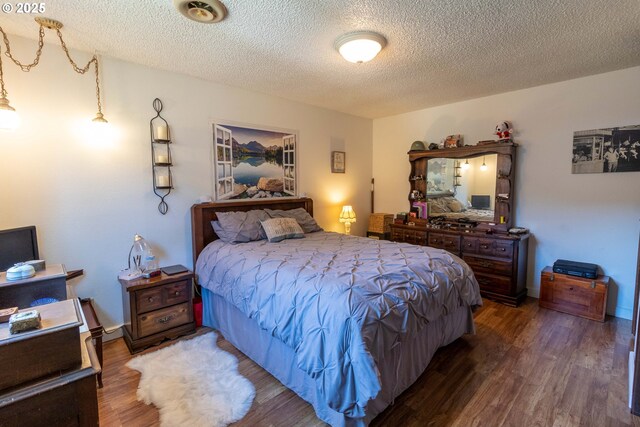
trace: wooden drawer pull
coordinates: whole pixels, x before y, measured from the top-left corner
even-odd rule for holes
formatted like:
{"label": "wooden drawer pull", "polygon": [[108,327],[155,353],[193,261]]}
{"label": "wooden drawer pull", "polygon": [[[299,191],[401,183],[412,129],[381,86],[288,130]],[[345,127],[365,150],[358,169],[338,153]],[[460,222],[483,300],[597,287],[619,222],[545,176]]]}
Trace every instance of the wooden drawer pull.
{"label": "wooden drawer pull", "polygon": [[167,323],[173,319],[175,317],[172,315],[169,315],[162,317],[158,319],[157,318],[157,322],[163,324]]}

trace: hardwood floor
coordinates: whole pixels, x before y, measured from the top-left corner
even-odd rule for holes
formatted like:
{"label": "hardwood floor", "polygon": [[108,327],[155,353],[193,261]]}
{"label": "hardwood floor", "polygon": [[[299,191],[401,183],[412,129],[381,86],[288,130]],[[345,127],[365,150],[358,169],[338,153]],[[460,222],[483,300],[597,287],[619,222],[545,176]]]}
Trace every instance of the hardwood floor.
{"label": "hardwood floor", "polygon": [[[463,337],[437,352],[431,364],[417,382],[400,396],[395,403],[373,421],[374,426],[640,426],[640,418],[631,415],[627,406],[627,380],[628,346],[631,328],[628,320],[609,318],[604,324],[544,309],[537,308],[537,300],[529,298],[521,307],[513,308],[485,300],[485,306],[476,313],[477,335]],[[98,391],[101,426],[158,426],[158,411],[152,406],[136,401],[136,391],[139,374],[124,367],[130,357],[122,338],[105,344],[104,388]],[[257,393],[251,410],[237,426],[304,426],[325,425],[316,418],[312,408],[223,339],[219,339],[218,346],[239,358],[239,371],[255,385]]]}

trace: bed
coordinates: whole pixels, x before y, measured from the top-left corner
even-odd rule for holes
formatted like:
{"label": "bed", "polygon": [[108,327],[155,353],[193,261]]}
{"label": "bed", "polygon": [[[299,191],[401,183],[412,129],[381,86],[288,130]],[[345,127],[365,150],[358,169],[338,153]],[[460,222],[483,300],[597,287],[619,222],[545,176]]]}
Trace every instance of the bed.
{"label": "bed", "polygon": [[421,375],[437,349],[474,330],[472,309],[481,304],[479,287],[469,267],[455,256],[438,249],[350,236],[322,231],[308,234],[304,238],[273,243],[262,240],[237,244],[225,243],[218,239],[211,225],[218,212],[303,208],[312,215],[314,206],[310,198],[199,204],[192,207],[193,252],[197,279],[203,294],[203,323],[220,331],[226,339],[314,407],[318,418],[334,426],[365,426]]}

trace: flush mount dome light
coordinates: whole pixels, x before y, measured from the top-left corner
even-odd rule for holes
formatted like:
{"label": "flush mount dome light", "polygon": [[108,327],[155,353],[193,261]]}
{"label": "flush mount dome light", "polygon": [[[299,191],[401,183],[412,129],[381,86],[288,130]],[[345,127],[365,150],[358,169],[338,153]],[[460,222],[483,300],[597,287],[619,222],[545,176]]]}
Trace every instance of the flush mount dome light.
{"label": "flush mount dome light", "polygon": [[347,61],[355,63],[363,63],[372,60],[385,46],[387,42],[383,36],[375,32],[363,31],[346,34],[338,38],[335,43],[335,47],[339,52]]}
{"label": "flush mount dome light", "polygon": [[226,17],[227,11],[224,5],[219,0],[202,0],[198,1],[182,0],[173,0],[174,5],[179,12],[187,18],[200,23],[213,23],[221,21]]}

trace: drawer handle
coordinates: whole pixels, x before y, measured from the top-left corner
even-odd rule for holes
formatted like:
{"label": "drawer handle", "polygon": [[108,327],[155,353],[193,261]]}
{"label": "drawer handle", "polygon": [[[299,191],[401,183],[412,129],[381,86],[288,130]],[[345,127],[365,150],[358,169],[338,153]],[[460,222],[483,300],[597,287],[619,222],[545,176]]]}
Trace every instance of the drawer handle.
{"label": "drawer handle", "polygon": [[150,303],[154,301],[154,298],[152,297],[148,297],[148,302],[150,302]]}
{"label": "drawer handle", "polygon": [[470,243],[468,243],[467,246],[470,247],[473,245]]}
{"label": "drawer handle", "polygon": [[175,291],[174,294],[176,296],[180,295],[180,291]]}
{"label": "drawer handle", "polygon": [[158,323],[165,324],[172,320],[173,319],[173,315],[168,315],[158,319]]}
{"label": "drawer handle", "polygon": [[506,250],[505,248],[501,247],[497,249],[503,252],[507,251]]}
{"label": "drawer handle", "polygon": [[569,287],[569,290],[572,291],[575,289],[573,287]]}
{"label": "drawer handle", "polygon": [[491,263],[487,262],[482,262],[479,264],[483,267],[487,268],[491,267]]}
{"label": "drawer handle", "polygon": [[483,244],[483,245],[480,246],[484,249],[488,249],[488,245]]}

